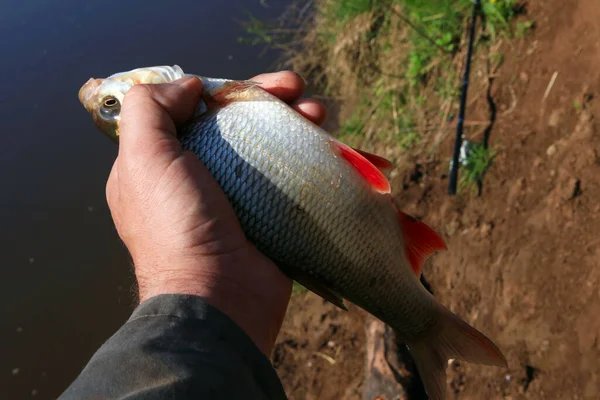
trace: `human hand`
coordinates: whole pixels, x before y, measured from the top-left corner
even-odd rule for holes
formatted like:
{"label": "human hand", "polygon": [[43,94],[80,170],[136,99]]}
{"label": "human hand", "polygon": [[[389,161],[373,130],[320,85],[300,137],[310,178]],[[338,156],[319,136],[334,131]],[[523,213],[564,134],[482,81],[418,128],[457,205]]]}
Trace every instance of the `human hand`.
{"label": "human hand", "polygon": [[[199,296],[226,314],[243,329],[264,353],[270,353],[284,317],[291,290],[291,280],[279,270],[273,262],[257,250],[246,238],[227,198],[211,175],[194,154],[183,151],[176,137],[176,127],[190,118],[202,92],[201,80],[195,78],[183,78],[170,84],[150,85],[137,85],[130,89],[124,99],[121,112],[119,152],[108,180],[106,190],[108,203],[118,232],[131,254],[139,287],[139,302],[160,294],[189,294]],[[308,99],[299,99],[305,87],[303,80],[291,71],[260,75],[252,78],[268,91],[289,103],[304,116],[319,124],[325,119],[326,111],[321,103]]]}

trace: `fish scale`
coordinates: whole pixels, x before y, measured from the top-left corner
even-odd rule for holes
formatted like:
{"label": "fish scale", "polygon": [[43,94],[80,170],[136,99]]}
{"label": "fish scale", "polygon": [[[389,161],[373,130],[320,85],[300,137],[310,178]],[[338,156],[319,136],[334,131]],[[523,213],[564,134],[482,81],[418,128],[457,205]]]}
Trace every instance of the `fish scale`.
{"label": "fish scale", "polygon": [[[351,149],[293,110],[289,106],[251,82],[200,77],[204,88],[203,100],[197,106],[195,116],[178,135],[184,149],[193,151],[204,164],[226,194],[247,237],[286,273],[342,308],[340,295],[368,311],[391,326],[410,349],[430,399],[444,399],[447,359],[452,358],[488,365],[506,366],[506,360],[494,343],[435,300],[419,282],[421,266],[429,254],[446,248],[442,239],[430,228],[399,210],[391,198],[389,182],[378,168],[387,169],[392,165],[381,157]],[[101,130],[117,141],[119,136],[120,106],[126,93],[133,85],[171,82],[185,75],[179,67],[162,66],[138,69],[114,75],[106,79],[91,79],[80,89],[79,98]]]}
{"label": "fish scale", "polygon": [[[422,317],[427,314],[427,300],[420,306],[402,300],[410,293],[396,291],[398,279],[415,279],[413,275],[402,276],[398,261],[402,253],[402,239],[391,205],[381,208],[381,203],[389,200],[372,196],[371,187],[356,179],[353,169],[329,151],[328,135],[324,135],[312,124],[273,100],[261,101],[255,99],[247,102],[233,102],[220,109],[217,113],[202,117],[180,134],[183,148],[196,154],[215,178],[230,200],[245,232],[260,250],[268,254],[284,269],[299,268],[313,277],[330,282],[332,289],[384,319],[394,321],[398,319],[393,314],[413,313],[418,321],[401,333],[409,337],[416,336],[431,325],[432,321]],[[307,166],[302,160],[306,157],[294,157],[305,148],[316,161]],[[231,173],[233,165],[242,166],[241,174]],[[375,264],[381,269],[377,275],[372,274],[371,269]],[[278,115],[278,118],[256,118],[257,115]],[[267,95],[255,88],[257,97]],[[332,179],[337,179],[339,184],[331,185]],[[393,312],[386,306],[394,304]],[[382,245],[389,250],[380,251]],[[296,150],[286,154],[286,149]],[[424,289],[415,286],[417,292]],[[290,130],[298,135],[289,135]]]}

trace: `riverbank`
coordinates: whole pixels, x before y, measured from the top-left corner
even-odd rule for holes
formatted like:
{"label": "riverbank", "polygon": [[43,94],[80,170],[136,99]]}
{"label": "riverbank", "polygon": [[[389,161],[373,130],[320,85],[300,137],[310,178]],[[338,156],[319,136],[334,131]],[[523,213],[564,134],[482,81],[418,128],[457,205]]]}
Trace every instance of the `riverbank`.
{"label": "riverbank", "polygon": [[[530,0],[519,4],[487,1],[487,27],[478,29],[467,107],[465,138],[480,144],[488,134],[490,152],[480,154],[474,170],[462,170],[463,182],[459,197],[447,196],[449,162],[452,152],[470,1],[452,2],[452,9],[438,12],[405,8],[419,5],[419,1],[394,2],[394,9],[377,8],[377,2],[323,0],[315,2],[316,18],[310,19],[304,11],[302,36],[287,35],[278,45],[291,51],[285,65],[302,73],[334,108],[330,125],[343,141],[390,158],[395,164],[391,179],[393,192],[402,208],[441,232],[450,249],[433,257],[423,269],[437,299],[497,342],[509,359],[508,371],[453,362],[448,371],[449,398],[500,399],[596,398],[600,395],[600,326],[596,317],[600,311],[599,228],[600,207],[597,203],[600,147],[597,118],[600,113],[597,91],[600,83],[598,40],[600,11],[593,0]],[[291,399],[360,399],[364,369],[365,313],[352,306],[349,313],[341,312],[308,292],[293,298],[272,360]],[[490,8],[511,5],[510,12],[492,22]],[[479,196],[475,184],[483,178]],[[406,24],[410,20],[421,32]],[[451,2],[428,2],[443,5]]]}

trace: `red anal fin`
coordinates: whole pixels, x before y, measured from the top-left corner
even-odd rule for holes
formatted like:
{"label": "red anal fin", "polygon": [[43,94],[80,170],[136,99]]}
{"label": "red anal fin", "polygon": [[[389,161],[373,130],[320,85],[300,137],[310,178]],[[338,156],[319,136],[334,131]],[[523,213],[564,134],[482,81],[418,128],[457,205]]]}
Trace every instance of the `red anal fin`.
{"label": "red anal fin", "polygon": [[212,90],[206,90],[203,94],[203,100],[206,102],[209,109],[223,107],[233,102],[238,101],[249,100],[252,96],[249,89],[258,85],[257,83],[250,81],[229,81]]}
{"label": "red anal fin", "polygon": [[369,161],[383,173],[388,173],[393,167],[393,163],[388,160],[380,156],[370,153],[354,148],[354,150],[364,157]]}
{"label": "red anal fin", "polygon": [[436,251],[445,250],[448,248],[443,239],[431,228],[424,223],[411,216],[397,209],[399,220],[403,233],[405,252],[415,274],[419,277],[421,273],[422,266],[427,257]]}
{"label": "red anal fin", "polygon": [[391,189],[389,182],[383,173],[370,161],[357,151],[346,145],[338,141],[332,140],[331,142],[334,149],[341,157],[354,167],[354,168],[377,192],[385,194],[390,193]]}

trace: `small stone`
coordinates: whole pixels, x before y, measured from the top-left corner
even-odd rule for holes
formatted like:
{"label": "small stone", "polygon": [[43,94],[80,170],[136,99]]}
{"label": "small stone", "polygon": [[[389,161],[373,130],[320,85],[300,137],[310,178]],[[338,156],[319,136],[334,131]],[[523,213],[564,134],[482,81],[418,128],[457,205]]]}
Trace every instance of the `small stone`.
{"label": "small stone", "polygon": [[308,361],[306,365],[307,365],[308,368],[311,368],[312,366],[312,361]]}
{"label": "small stone", "polygon": [[553,144],[549,146],[546,151],[547,156],[551,157],[552,156],[557,153],[557,148],[555,144]]}
{"label": "small stone", "polygon": [[448,236],[451,236],[458,230],[459,226],[459,221],[456,219],[455,219],[450,222],[450,223],[446,225],[446,232]]}
{"label": "small stone", "polygon": [[333,341],[328,341],[327,346],[331,348],[334,348],[335,346],[335,342]]}
{"label": "small stone", "polygon": [[516,206],[517,202],[523,191],[525,187],[526,182],[526,178],[519,178],[512,184],[508,190],[507,197],[507,204],[511,207]]}
{"label": "small stone", "polygon": [[36,389],[32,389],[31,394],[31,396],[35,396],[39,393],[38,392]]}
{"label": "small stone", "polygon": [[35,258],[33,257],[29,257],[28,261],[30,265],[34,264],[35,260]]}
{"label": "small stone", "polygon": [[523,82],[527,82],[529,80],[529,76],[528,75],[526,72],[522,71],[519,75],[520,80]]}
{"label": "small stone", "polygon": [[12,371],[12,375],[17,375],[20,371],[20,369],[18,368],[13,368]]}
{"label": "small stone", "polygon": [[505,380],[508,381],[512,380],[511,379],[511,375],[507,374],[505,376]]}
{"label": "small stone", "polygon": [[481,225],[480,229],[481,233],[485,235],[492,231],[493,225],[490,223],[485,223]]}
{"label": "small stone", "polygon": [[552,112],[548,120],[548,126],[552,127],[556,127],[559,125],[561,117],[561,113],[562,114],[560,109],[557,109]]}
{"label": "small stone", "polygon": [[574,177],[570,177],[560,191],[562,200],[567,201],[572,199],[578,196],[581,192],[580,185],[580,181]]}

